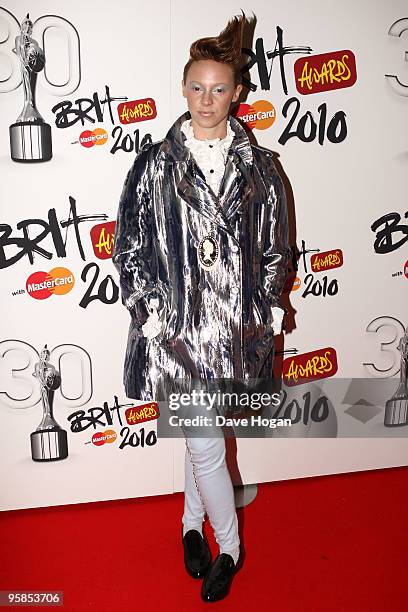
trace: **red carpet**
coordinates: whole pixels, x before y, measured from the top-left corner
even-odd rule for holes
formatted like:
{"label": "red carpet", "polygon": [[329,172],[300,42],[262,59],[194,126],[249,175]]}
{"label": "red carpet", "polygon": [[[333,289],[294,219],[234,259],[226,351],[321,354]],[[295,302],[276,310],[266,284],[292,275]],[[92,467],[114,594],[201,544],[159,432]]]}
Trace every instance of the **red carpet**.
{"label": "red carpet", "polygon": [[[207,604],[200,600],[201,581],[190,578],[184,570],[180,537],[183,494],[127,500],[0,513],[1,576],[0,590],[64,590],[64,611],[94,610],[99,612],[169,610],[195,611],[216,608],[222,610],[273,610],[277,612],[404,612],[408,609],[407,576],[408,548],[407,514],[408,498],[408,468],[389,469],[295,480],[260,485],[257,497],[247,508],[238,511],[241,536],[246,552],[244,567],[236,574],[229,597],[219,603]],[[205,528],[215,554],[216,548],[208,522]],[[32,609],[59,609],[38,607]]]}

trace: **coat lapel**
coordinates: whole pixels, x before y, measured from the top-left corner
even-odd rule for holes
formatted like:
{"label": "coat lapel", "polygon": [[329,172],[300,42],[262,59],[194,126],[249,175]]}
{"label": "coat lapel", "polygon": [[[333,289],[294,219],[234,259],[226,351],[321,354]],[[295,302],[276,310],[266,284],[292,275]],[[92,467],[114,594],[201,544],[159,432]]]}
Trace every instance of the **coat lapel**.
{"label": "coat lapel", "polygon": [[216,196],[208,185],[202,172],[196,163],[190,151],[184,144],[184,136],[180,129],[184,120],[192,118],[188,111],[178,119],[170,129],[161,147],[170,165],[174,165],[172,169],[178,195],[192,208],[231,235],[235,236],[232,222],[236,214],[241,212],[247,201],[247,195],[250,190],[252,162],[252,152],[249,140],[243,128],[235,118],[230,115],[230,122],[235,134],[227,159],[225,170],[218,196]]}
{"label": "coat lapel", "polygon": [[221,227],[230,234],[231,228],[223,210],[219,211],[216,205],[217,199],[208,185],[202,172],[192,158],[187,162],[186,170],[182,174],[181,179],[177,186],[177,193],[188,205],[211,221],[213,223]]}
{"label": "coat lapel", "polygon": [[235,235],[232,223],[233,218],[245,202],[246,182],[234,163],[230,156],[228,158],[222,182],[220,186],[220,191],[218,196],[216,196],[206,182],[205,178],[201,170],[196,164],[193,159],[188,163],[186,169],[182,174],[181,179],[177,186],[177,193],[189,206],[231,235]]}
{"label": "coat lapel", "polygon": [[231,227],[236,214],[242,213],[247,201],[247,197],[251,189],[250,173],[237,154],[234,160],[229,155],[226,165],[226,171],[223,182],[220,187],[219,200],[227,220]]}

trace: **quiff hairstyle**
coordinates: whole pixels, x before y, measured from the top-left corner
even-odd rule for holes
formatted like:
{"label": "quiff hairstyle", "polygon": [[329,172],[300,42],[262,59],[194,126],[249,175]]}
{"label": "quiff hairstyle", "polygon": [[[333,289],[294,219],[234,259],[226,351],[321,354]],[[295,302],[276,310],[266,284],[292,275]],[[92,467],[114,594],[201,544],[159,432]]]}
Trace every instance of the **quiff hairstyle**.
{"label": "quiff hairstyle", "polygon": [[206,60],[210,59],[219,62],[227,64],[231,67],[233,73],[235,86],[242,83],[242,76],[241,72],[242,62],[242,46],[243,32],[246,18],[244,13],[241,8],[242,16],[235,16],[229,20],[227,25],[217,37],[205,37],[197,40],[190,45],[190,58],[184,68],[183,73],[183,83],[186,84],[187,74],[189,69],[193,62],[199,60]]}

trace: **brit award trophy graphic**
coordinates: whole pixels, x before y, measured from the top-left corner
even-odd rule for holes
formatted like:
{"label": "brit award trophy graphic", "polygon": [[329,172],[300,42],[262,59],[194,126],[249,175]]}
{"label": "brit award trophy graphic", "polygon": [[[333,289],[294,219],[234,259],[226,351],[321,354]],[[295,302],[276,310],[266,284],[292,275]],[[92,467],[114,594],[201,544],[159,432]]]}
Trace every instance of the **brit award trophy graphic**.
{"label": "brit award trophy graphic", "polygon": [[400,382],[398,387],[394,394],[386,403],[384,422],[384,426],[389,426],[408,425],[408,389],[407,385],[408,361],[408,326],[406,327],[404,335],[400,340],[398,348],[401,352]]}
{"label": "brit award trophy graphic", "polygon": [[9,127],[11,157],[13,161],[22,162],[41,162],[50,160],[52,156],[51,126],[46,123],[36,107],[35,92],[38,74],[45,66],[45,56],[43,51],[31,36],[33,25],[28,13],[21,26],[21,34],[15,38],[15,47],[12,51],[19,57],[22,74],[24,95],[24,106],[22,111],[14,124]]}
{"label": "brit award trophy graphic", "polygon": [[61,380],[60,374],[53,365],[49,363],[50,353],[46,344],[40,355],[40,361],[35,364],[35,369],[33,376],[37,378],[41,386],[41,390],[43,409],[43,417],[41,422],[35,431],[30,434],[32,458],[35,461],[48,461],[65,459],[68,455],[67,432],[61,428],[59,424],[55,421],[53,414],[53,407],[54,391],[60,386]]}

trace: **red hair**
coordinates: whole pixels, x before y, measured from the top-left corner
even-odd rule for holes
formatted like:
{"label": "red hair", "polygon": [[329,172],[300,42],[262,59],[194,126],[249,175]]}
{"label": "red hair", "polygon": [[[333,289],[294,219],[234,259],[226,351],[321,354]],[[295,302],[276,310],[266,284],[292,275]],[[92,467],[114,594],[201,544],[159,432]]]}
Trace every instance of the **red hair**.
{"label": "red hair", "polygon": [[229,20],[227,25],[217,37],[207,37],[201,38],[192,43],[190,47],[190,58],[184,68],[183,73],[183,83],[186,83],[187,74],[190,67],[194,61],[210,59],[216,61],[227,64],[231,67],[234,78],[235,86],[242,82],[241,68],[242,66],[242,44],[243,32],[246,19],[244,12],[242,10],[242,16],[235,16]]}

